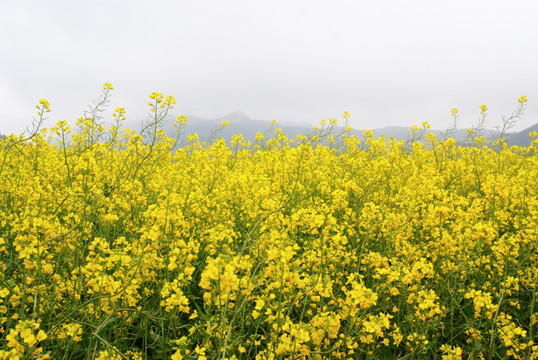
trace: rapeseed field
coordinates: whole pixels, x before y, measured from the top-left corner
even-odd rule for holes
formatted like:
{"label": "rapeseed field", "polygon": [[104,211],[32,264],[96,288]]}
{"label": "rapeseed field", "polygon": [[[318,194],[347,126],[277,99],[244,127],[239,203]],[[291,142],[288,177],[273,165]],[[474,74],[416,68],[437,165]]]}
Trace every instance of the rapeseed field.
{"label": "rapeseed field", "polygon": [[[428,131],[428,123],[411,129],[409,142],[377,138],[368,130],[359,138],[332,119],[317,126],[313,135],[290,139],[277,128],[259,133],[252,144],[238,135],[228,144],[218,137],[205,143],[192,133],[183,144],[165,134],[161,127],[177,101],[171,96],[151,93],[149,107],[151,116],[141,132],[121,129],[127,112],[121,107],[113,112],[114,125],[106,129],[100,121],[114,87],[106,82],[92,110],[72,126],[63,120],[47,130],[42,125],[51,105],[44,99],[39,102],[34,131],[0,141],[0,359],[505,359],[538,359],[536,293],[538,277],[538,138],[528,148],[508,147],[502,137],[488,146],[474,128],[468,131],[472,146],[458,145],[453,138],[440,139]],[[188,119],[178,116],[175,125],[179,134]],[[528,99],[518,99],[518,111],[522,111]],[[481,116],[485,117],[487,106],[481,105]]]}

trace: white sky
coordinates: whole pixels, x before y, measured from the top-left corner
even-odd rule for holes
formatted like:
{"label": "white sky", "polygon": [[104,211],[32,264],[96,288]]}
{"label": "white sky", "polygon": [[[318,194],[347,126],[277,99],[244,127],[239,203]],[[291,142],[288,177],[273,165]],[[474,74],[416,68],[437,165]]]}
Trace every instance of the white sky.
{"label": "white sky", "polygon": [[501,114],[511,114],[520,95],[527,94],[529,101],[524,119],[517,124],[519,130],[538,122],[538,1],[408,0],[365,1],[361,0],[281,0],[173,1],[105,0],[83,1],[2,0],[0,4],[0,133],[20,132],[29,125],[39,98],[47,97],[52,107],[47,127],[59,120],[74,120],[81,116],[92,98],[96,98],[105,80],[115,86],[109,116],[115,106],[125,106],[128,119],[138,122],[146,116],[148,95],[155,90],[178,98],[176,113],[211,118],[223,116],[233,111],[243,111],[254,119],[287,122],[312,123],[350,111],[353,128],[374,128],[392,125],[410,126],[426,120],[439,129],[449,126],[451,108],[459,107],[461,115],[460,127],[466,127],[479,116],[478,106],[484,103],[490,108],[489,123],[491,127],[499,124]]}

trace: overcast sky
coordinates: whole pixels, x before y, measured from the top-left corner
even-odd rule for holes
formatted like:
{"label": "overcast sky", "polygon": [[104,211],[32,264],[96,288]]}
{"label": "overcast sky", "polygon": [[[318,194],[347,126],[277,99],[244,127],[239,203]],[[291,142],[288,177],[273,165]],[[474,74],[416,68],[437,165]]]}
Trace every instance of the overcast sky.
{"label": "overcast sky", "polygon": [[340,118],[344,111],[351,112],[351,126],[361,129],[394,125],[409,126],[425,121],[440,129],[448,127],[452,107],[459,107],[461,127],[468,127],[479,115],[478,105],[488,104],[490,128],[499,124],[501,114],[511,114],[520,95],[526,94],[529,100],[525,116],[515,129],[520,130],[538,122],[538,1],[458,0],[445,1],[281,0],[262,1],[252,0],[141,1],[137,0],[48,1],[26,0],[22,1],[2,1],[0,5],[0,133],[20,132],[29,125],[39,98],[48,98],[52,110],[46,125],[51,126],[58,120],[74,120],[81,116],[91,99],[97,97],[103,82],[110,82],[115,86],[109,116],[115,106],[125,106],[128,118],[137,122],[146,117],[148,96],[154,90],[177,97],[176,113],[208,118],[221,117],[233,111],[242,111],[254,119],[285,122],[314,123],[333,117]]}

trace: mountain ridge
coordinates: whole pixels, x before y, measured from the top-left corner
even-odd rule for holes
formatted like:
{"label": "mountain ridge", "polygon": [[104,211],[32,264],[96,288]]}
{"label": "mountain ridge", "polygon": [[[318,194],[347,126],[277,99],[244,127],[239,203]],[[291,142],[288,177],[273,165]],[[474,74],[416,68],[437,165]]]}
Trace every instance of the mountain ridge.
{"label": "mountain ridge", "polygon": [[[227,115],[211,119],[203,118],[192,115],[187,115],[187,125],[184,130],[184,134],[188,134],[197,133],[201,139],[206,139],[211,132],[221,128],[222,121],[227,121],[230,125],[218,131],[218,137],[223,137],[226,141],[230,141],[233,135],[241,133],[245,140],[254,140],[257,132],[264,132],[271,128],[271,121],[267,120],[254,120],[244,113],[240,111],[234,111]],[[383,136],[387,138],[394,138],[398,140],[404,140],[408,139],[409,131],[409,127],[401,126],[385,126],[387,127],[371,128],[376,138]],[[532,140],[528,134],[532,131],[538,131],[538,123],[518,132],[512,132],[507,134],[507,141],[509,145],[529,146]],[[305,124],[285,124],[278,123],[273,127],[278,128],[290,138],[294,138],[299,134],[308,135],[313,132],[313,127]],[[461,144],[466,138],[466,129],[456,129],[447,136],[452,137]],[[497,139],[500,135],[500,131],[493,129],[484,129],[481,134],[485,136],[487,140]],[[352,133],[360,137],[366,129],[354,129]],[[447,130],[431,129],[440,138]],[[173,128],[170,126],[164,129],[171,132]],[[344,129],[340,125],[338,129]]]}
{"label": "mountain ridge", "polygon": [[[313,126],[306,124],[277,123],[274,127],[271,120],[257,120],[253,119],[242,111],[234,111],[229,114],[211,119],[199,117],[195,115],[188,114],[186,128],[182,130],[182,140],[189,134],[197,133],[200,139],[205,140],[216,137],[223,137],[228,143],[235,134],[242,134],[244,139],[248,141],[254,141],[257,132],[270,134],[266,132],[273,128],[278,128],[291,139],[296,137],[298,134],[309,135],[313,133]],[[407,140],[409,137],[409,127],[392,125],[390,126],[369,129],[374,132],[375,137],[385,136],[387,139],[394,138],[398,140]],[[529,146],[532,140],[529,136],[530,132],[534,131],[538,132],[538,122],[520,131],[507,133],[506,137],[509,145],[517,145],[525,147]],[[448,135],[454,138],[457,142],[463,144],[466,138],[466,134],[465,129],[456,129]],[[491,129],[486,129],[481,133],[489,140],[497,139],[500,135],[500,131]],[[170,121],[164,125],[164,129],[169,136],[173,136],[176,130]],[[441,140],[446,132],[446,130],[441,130],[431,129]],[[352,134],[360,137],[366,129],[353,129]],[[221,123],[225,121],[230,124],[226,127],[222,127]],[[7,135],[0,133],[0,140],[5,139]],[[343,127],[339,126],[335,131],[339,132],[343,131]]]}

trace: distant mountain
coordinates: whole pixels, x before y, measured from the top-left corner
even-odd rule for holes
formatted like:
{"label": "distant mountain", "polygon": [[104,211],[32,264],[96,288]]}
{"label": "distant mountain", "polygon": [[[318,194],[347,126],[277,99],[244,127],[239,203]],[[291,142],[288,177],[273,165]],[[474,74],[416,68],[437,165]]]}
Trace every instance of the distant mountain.
{"label": "distant mountain", "polygon": [[244,113],[239,111],[236,111],[231,113],[226,116],[215,119],[215,121],[232,121],[235,123],[245,123],[254,121],[249,117],[249,116]]}
{"label": "distant mountain", "polygon": [[[228,143],[231,140],[234,134],[242,134],[245,140],[254,141],[256,132],[263,133],[271,128],[271,121],[263,120],[254,120],[242,112],[236,111],[225,116],[214,119],[206,119],[191,115],[187,116],[188,122],[186,127],[183,131],[184,134],[198,133],[200,140],[208,140],[213,132],[221,127],[220,124],[224,121],[229,121],[229,126],[213,134],[214,139],[220,137],[224,138]],[[395,126],[388,126],[390,127],[377,128],[372,129],[376,138],[384,135],[387,139],[392,138],[399,140],[404,140],[408,139],[409,131],[409,127]],[[529,132],[534,131],[538,131],[538,123],[520,132],[511,133],[507,135],[509,145],[530,146],[530,141]],[[280,128],[290,139],[295,138],[297,134],[309,135],[313,133],[312,126],[302,124],[300,125],[294,125],[277,123],[276,128]],[[466,138],[466,133],[464,129],[457,129],[451,133],[447,134],[447,137],[453,137],[458,143],[463,144]],[[486,129],[480,134],[485,136],[488,141],[497,139],[500,134],[498,130]],[[431,130],[437,135],[439,139],[443,139],[445,132],[444,130]],[[353,130],[353,134],[357,136],[361,136],[365,130]],[[170,124],[165,130],[171,135],[173,132],[173,128]],[[340,131],[344,129],[339,128]]]}
{"label": "distant mountain", "polygon": [[[224,138],[228,144],[235,134],[242,134],[244,139],[248,141],[255,141],[255,136],[257,132],[266,133],[269,138],[273,136],[274,132],[269,132],[272,127],[271,121],[265,120],[254,120],[244,113],[239,111],[235,111],[227,115],[213,119],[208,119],[199,117],[192,115],[187,115],[187,126],[183,130],[180,140],[185,141],[188,134],[197,133],[201,141],[213,141],[220,137]],[[409,138],[409,127],[397,126],[391,126],[387,127],[370,129],[374,132],[375,137],[385,136],[387,139],[394,138],[398,140],[405,140]],[[507,140],[509,145],[517,145],[525,147],[530,146],[531,140],[529,133],[533,131],[538,131],[538,122],[532,126],[521,131],[507,134]],[[273,128],[278,128],[291,139],[295,139],[298,134],[311,135],[313,132],[312,126],[305,124],[284,124],[279,122]],[[466,140],[466,134],[464,129],[458,129],[447,135],[455,139],[458,144],[464,144]],[[497,130],[486,129],[482,133],[488,141],[494,140],[498,138],[500,134]],[[175,135],[175,129],[170,121],[165,126],[165,130],[169,136]],[[438,139],[443,139],[446,131],[436,130],[431,130],[437,135]],[[363,134],[364,130],[353,130],[353,134],[359,137]],[[222,128],[221,123],[228,120],[229,127]],[[336,131],[336,133],[343,131],[343,128],[339,127]],[[5,135],[0,134],[0,139],[6,139]],[[425,138],[421,141],[425,143]],[[136,125],[132,122],[131,126]]]}
{"label": "distant mountain", "polygon": [[[206,141],[212,137],[215,139],[221,137],[229,142],[235,134],[242,134],[245,140],[254,141],[257,132],[263,133],[271,129],[271,121],[261,120],[253,120],[247,115],[241,112],[233,112],[225,116],[214,119],[206,119],[191,115],[187,115],[187,123],[186,128],[181,132],[184,134],[198,134],[200,139]],[[279,128],[290,138],[295,138],[297,134],[302,134],[306,135],[312,132],[312,127],[297,125],[286,125],[278,124],[273,128]],[[170,123],[164,128],[168,134],[173,134],[175,130]],[[225,121],[229,122],[229,126],[222,128],[221,123]],[[267,136],[274,135],[272,133]]]}
{"label": "distant mountain", "polygon": [[530,132],[534,131],[538,132],[538,122],[530,127],[523,130],[519,132],[511,133],[509,134],[508,143],[511,145],[517,145],[525,147],[528,147],[530,144],[532,139],[529,135]]}

